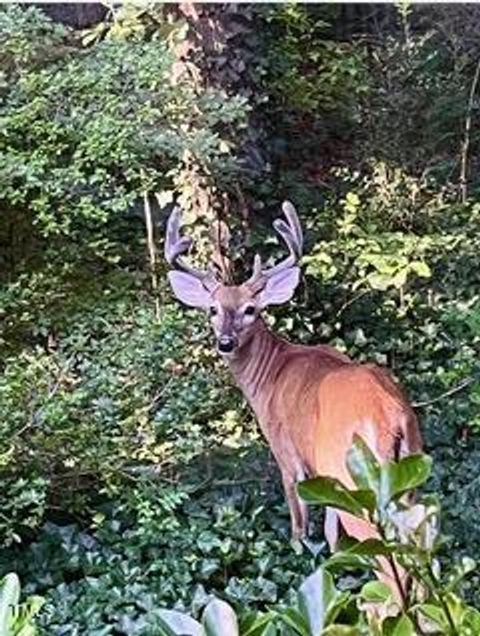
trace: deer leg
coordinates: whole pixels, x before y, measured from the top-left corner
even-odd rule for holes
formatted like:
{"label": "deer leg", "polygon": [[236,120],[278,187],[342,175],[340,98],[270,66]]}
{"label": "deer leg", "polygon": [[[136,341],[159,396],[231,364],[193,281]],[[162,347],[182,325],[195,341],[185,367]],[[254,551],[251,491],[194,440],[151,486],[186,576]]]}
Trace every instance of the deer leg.
{"label": "deer leg", "polygon": [[334,509],[330,507],[326,507],[324,525],[324,534],[330,550],[332,553],[335,551],[338,541],[339,537],[340,525],[338,514]]}
{"label": "deer leg", "polygon": [[281,466],[282,480],[285,494],[290,513],[291,521],[291,533],[293,541],[299,541],[307,536],[308,514],[308,510],[306,504],[302,502],[297,493],[296,484],[303,479],[303,474],[297,477],[292,471],[283,470]]}
{"label": "deer leg", "polygon": [[297,483],[305,479],[305,471],[302,462],[294,445],[289,436],[278,424],[277,427],[270,427],[271,431],[275,430],[275,434],[270,435],[268,439],[271,449],[281,473],[283,486],[291,518],[291,531],[292,541],[297,543],[307,536],[308,514],[308,510],[306,504],[299,498],[296,487]]}

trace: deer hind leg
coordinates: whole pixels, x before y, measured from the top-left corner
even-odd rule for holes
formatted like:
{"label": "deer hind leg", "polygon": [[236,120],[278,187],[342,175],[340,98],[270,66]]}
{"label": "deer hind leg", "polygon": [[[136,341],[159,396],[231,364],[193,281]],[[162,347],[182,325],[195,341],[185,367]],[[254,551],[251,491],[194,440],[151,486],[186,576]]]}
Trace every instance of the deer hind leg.
{"label": "deer hind leg", "polygon": [[337,546],[340,532],[340,523],[338,514],[336,510],[330,507],[326,507],[325,513],[324,528],[324,534],[330,550],[333,554]]}
{"label": "deer hind leg", "polygon": [[[401,568],[397,563],[391,562],[384,557],[380,557],[379,561],[381,569],[375,573],[378,579],[389,586],[398,602],[401,603],[409,587],[409,578],[406,571]],[[357,518],[347,513],[339,511],[338,514],[341,526],[347,535],[359,541],[365,541],[372,538],[377,539],[379,538],[377,531],[371,524],[366,521]]]}

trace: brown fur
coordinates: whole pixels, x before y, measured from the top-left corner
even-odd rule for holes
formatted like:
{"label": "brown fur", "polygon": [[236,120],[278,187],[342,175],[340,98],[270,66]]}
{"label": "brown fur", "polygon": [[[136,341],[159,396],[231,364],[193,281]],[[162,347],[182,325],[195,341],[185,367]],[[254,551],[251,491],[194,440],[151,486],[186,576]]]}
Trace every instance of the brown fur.
{"label": "brown fur", "polygon": [[[258,317],[251,326],[238,333],[241,345],[227,360],[234,377],[254,411],[280,469],[291,516],[292,537],[297,540],[305,536],[307,525],[307,509],[296,493],[296,482],[310,476],[322,475],[337,478],[347,487],[352,487],[353,483],[346,466],[346,455],[352,444],[354,435],[360,435],[380,462],[421,451],[422,443],[416,417],[405,396],[386,370],[374,365],[355,363],[345,355],[328,346],[304,346],[289,343],[269,331],[262,319]],[[338,521],[349,536],[362,540],[376,536],[375,530],[367,523],[341,511],[329,511],[326,522],[326,536],[332,550],[338,535]],[[234,297],[241,305],[246,302],[245,295],[228,288],[220,288],[215,295],[221,305],[233,312],[235,305]],[[386,578],[391,584],[392,572],[385,562]]]}

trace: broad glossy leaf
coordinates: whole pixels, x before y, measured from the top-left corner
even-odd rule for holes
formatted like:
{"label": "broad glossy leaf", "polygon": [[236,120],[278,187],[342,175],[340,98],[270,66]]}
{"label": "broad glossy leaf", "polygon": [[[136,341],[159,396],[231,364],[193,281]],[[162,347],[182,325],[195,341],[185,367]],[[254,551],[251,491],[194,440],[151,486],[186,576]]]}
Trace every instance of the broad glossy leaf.
{"label": "broad glossy leaf", "polygon": [[410,618],[404,614],[394,618],[387,618],[384,623],[384,632],[385,636],[417,636],[415,631],[414,626]]}
{"label": "broad glossy leaf", "polygon": [[367,556],[384,556],[392,554],[396,549],[392,546],[379,539],[368,539],[362,542],[357,542],[344,551],[353,554]]}
{"label": "broad glossy leaf", "polygon": [[446,618],[445,613],[441,607],[428,603],[423,603],[425,604],[418,605],[414,607],[414,610],[419,612],[421,614],[431,622],[435,628],[448,629],[448,623]]}
{"label": "broad glossy leaf", "polygon": [[299,608],[307,623],[310,636],[317,636],[332,618],[336,609],[340,609],[342,605],[348,600],[348,595],[342,594],[335,588],[333,578],[329,572],[324,568],[320,568],[307,578],[301,586],[298,594]]}
{"label": "broad glossy leaf", "polygon": [[239,636],[239,630],[237,618],[235,613],[231,606],[225,602],[219,599],[213,599],[207,606],[202,617],[202,622],[205,630],[206,636]]}
{"label": "broad glossy leaf", "polygon": [[380,467],[373,453],[363,439],[359,436],[355,434],[353,444],[347,454],[347,466],[351,476],[358,488],[364,490],[371,490],[375,493],[378,493],[380,485]]}
{"label": "broad glossy leaf", "polygon": [[205,632],[202,626],[196,621],[186,614],[175,610],[158,610],[156,613],[157,620],[164,632],[165,636],[205,636]]}
{"label": "broad glossy leaf", "polygon": [[339,552],[334,554],[324,563],[324,567],[330,571],[342,573],[345,570],[356,570],[371,571],[377,567],[378,565],[373,557],[360,555],[347,552]]}
{"label": "broad glossy leaf", "polygon": [[381,467],[380,506],[385,507],[391,499],[396,499],[406,492],[414,489],[424,483],[428,478],[431,471],[432,461],[430,457],[426,455],[417,454],[406,457],[397,462],[389,462]]}
{"label": "broad glossy leaf", "polygon": [[309,628],[307,620],[296,608],[289,608],[279,614],[279,618],[287,625],[292,629],[293,629],[296,634],[300,634],[300,636],[310,636]]}
{"label": "broad glossy leaf", "polygon": [[339,480],[327,477],[318,477],[316,478],[304,481],[298,484],[298,492],[301,498],[308,503],[327,505],[347,511],[359,517],[363,517],[364,504],[355,498],[355,491],[350,491],[344,487]]}
{"label": "broad glossy leaf", "polygon": [[240,631],[242,636],[264,636],[268,634],[268,628],[275,616],[271,613],[263,614],[259,615],[254,613],[241,617],[240,624]]}
{"label": "broad glossy leaf", "polygon": [[461,625],[463,629],[469,628],[472,634],[480,634],[480,611],[472,607],[468,607],[465,611],[462,621]]}
{"label": "broad glossy leaf", "polygon": [[0,634],[9,634],[9,625],[12,607],[13,608],[18,605],[20,598],[20,584],[18,576],[14,573],[9,573],[4,577],[0,583]]}
{"label": "broad glossy leaf", "polygon": [[362,636],[367,633],[360,628],[354,626],[342,625],[331,625],[322,631],[321,636]]}

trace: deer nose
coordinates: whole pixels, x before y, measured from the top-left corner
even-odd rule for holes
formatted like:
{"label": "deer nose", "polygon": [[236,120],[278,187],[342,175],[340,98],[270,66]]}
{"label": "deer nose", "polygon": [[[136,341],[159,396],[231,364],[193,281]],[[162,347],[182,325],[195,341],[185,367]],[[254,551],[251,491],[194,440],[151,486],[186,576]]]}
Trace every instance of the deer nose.
{"label": "deer nose", "polygon": [[218,349],[222,353],[229,353],[233,351],[237,343],[236,339],[232,336],[224,335],[219,338],[217,343]]}

